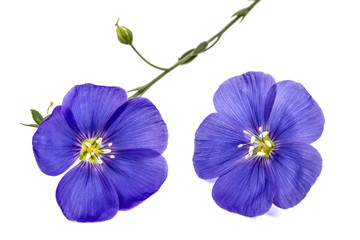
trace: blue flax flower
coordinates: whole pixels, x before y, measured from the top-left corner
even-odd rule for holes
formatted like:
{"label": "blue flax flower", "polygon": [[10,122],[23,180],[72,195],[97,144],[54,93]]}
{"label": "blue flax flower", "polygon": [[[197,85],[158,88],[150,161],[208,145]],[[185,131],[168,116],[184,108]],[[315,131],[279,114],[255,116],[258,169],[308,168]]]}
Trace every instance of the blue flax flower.
{"label": "blue flax flower", "polygon": [[302,85],[293,81],[283,81],[276,83],[270,75],[259,72],[248,72],[248,73],[229,79],[222,84],[214,95],[214,103],[217,113],[210,114],[202,123],[197,130],[195,138],[195,151],[193,159],[194,167],[199,177],[205,179],[217,178],[212,191],[213,198],[219,206],[229,211],[251,217],[261,215],[268,211],[272,204],[284,209],[292,207],[299,203],[306,195],[320,174],[322,166],[322,158],[316,149],[309,145],[321,136],[324,124],[324,116],[319,106]]}
{"label": "blue flax flower", "polygon": [[166,125],[157,109],[148,99],[139,97],[128,100],[126,92],[121,88],[100,86],[86,84],[73,87],[64,98],[61,106],[57,106],[49,117],[41,123],[33,138],[33,150],[38,166],[45,174],[53,176],[64,173],[71,166],[78,161],[77,165],[66,173],[61,180],[56,191],[56,199],[64,215],[70,220],[85,222],[103,221],[112,218],[118,211],[132,208],[150,196],[158,190],[167,177],[167,163],[161,155],[167,146],[168,133]]}

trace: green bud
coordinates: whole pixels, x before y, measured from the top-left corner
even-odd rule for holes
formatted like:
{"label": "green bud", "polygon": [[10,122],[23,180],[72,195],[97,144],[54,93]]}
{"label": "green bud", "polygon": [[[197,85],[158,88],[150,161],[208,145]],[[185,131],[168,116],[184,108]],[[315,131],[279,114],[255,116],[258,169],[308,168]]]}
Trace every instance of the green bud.
{"label": "green bud", "polygon": [[205,51],[208,45],[208,43],[209,42],[205,41],[201,43],[194,49],[191,49],[186,52],[179,58],[178,59],[179,61],[190,55],[191,55],[185,62],[181,63],[181,65],[186,64],[194,60],[197,56],[199,54]]}
{"label": "green bud", "polygon": [[132,31],[123,26],[120,26],[116,25],[117,27],[117,31],[116,29],[117,35],[117,37],[120,43],[128,45],[131,45],[133,40],[133,36]]}
{"label": "green bud", "polygon": [[[195,50],[193,49],[191,49],[189,50],[183,54],[180,58],[178,58],[179,61],[183,59],[187,56],[191,54],[193,54],[191,53]],[[192,56],[187,60],[180,65],[183,65],[189,63],[194,60],[197,56],[197,55],[193,56]]]}
{"label": "green bud", "polygon": [[205,41],[201,43],[194,49],[195,50],[191,53],[194,55],[198,55],[198,54],[203,52],[205,51],[207,46],[208,46],[208,42],[206,41]]}

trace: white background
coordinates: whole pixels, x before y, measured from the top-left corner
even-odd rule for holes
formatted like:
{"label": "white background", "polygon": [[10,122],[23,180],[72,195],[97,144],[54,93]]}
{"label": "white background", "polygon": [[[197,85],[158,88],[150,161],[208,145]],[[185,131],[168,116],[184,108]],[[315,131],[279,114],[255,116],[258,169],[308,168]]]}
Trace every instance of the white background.
{"label": "white background", "polygon": [[[229,22],[232,14],[251,2],[243,0],[214,1],[164,0],[140,1],[83,1],[16,0],[0,2],[1,156],[0,179],[0,239],[223,239],[329,239],[359,239],[360,190],[359,113],[359,79],[360,47],[359,27],[360,19],[358,1],[317,0],[313,1],[261,1],[241,24],[235,24],[221,39],[217,45],[190,64],[177,69],[166,76],[145,94],[159,109],[168,126],[170,142],[164,154],[169,164],[168,178],[158,192],[136,208],[120,212],[110,221],[86,224],[67,221],[55,201],[55,189],[62,176],[51,177],[42,173],[38,168],[33,155],[31,142],[35,129],[21,126],[19,122],[31,123],[30,109],[35,108],[44,114],[51,100],[60,105],[66,92],[76,84],[91,83],[102,85],[117,85],[129,90],[146,83],[160,73],[140,60],[128,46],[122,45],[116,39],[114,24],[119,16],[120,23],[134,32],[134,44],[142,54],[156,64],[167,67],[173,64],[182,53],[212,36]],[[259,70],[269,73],[278,81],[289,79],[302,83],[322,108],[326,121],[323,135],[314,145],[323,157],[323,172],[304,200],[294,208],[286,210],[272,208],[268,214],[252,219],[225,211],[217,206],[210,195],[213,184],[197,178],[192,165],[194,133],[203,119],[214,110],[212,99],[214,92],[224,80],[251,70]]]}

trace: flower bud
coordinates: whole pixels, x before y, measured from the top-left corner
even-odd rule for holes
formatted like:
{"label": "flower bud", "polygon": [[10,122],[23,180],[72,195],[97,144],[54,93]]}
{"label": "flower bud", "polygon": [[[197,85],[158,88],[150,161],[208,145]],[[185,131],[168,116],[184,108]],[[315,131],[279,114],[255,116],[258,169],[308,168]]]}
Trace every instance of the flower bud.
{"label": "flower bud", "polygon": [[[186,52],[179,58],[177,59],[180,61],[189,55],[193,53],[192,52],[196,49],[191,49]],[[194,55],[189,58],[189,59],[182,63],[180,64],[182,65],[186,64],[194,60],[197,56],[198,55]]]}
{"label": "flower bud", "polygon": [[117,31],[116,29],[117,35],[117,37],[120,42],[120,43],[124,44],[131,45],[133,40],[133,36],[132,31],[123,26],[118,26],[117,24]]}

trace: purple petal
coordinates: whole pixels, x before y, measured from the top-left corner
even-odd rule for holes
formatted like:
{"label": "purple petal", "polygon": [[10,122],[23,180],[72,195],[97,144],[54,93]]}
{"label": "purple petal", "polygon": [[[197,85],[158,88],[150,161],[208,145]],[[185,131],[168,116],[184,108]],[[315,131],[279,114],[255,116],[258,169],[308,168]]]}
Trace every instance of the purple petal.
{"label": "purple petal", "polygon": [[319,106],[311,96],[301,84],[291,81],[282,81],[272,87],[269,92],[270,95],[276,92],[276,98],[270,115],[267,129],[270,133],[273,140],[278,140],[290,142],[293,141],[306,143],[310,144],[319,138],[322,133],[324,125],[324,116]]}
{"label": "purple petal", "polygon": [[95,165],[89,162],[82,161],[75,167],[65,174],[57,187],[56,194],[57,201],[64,215],[70,220],[82,222],[94,222],[108,220],[115,216],[118,210],[119,203],[116,191],[104,173],[101,165]]}
{"label": "purple petal", "polygon": [[268,163],[259,158],[250,157],[249,159],[245,160],[237,167],[226,174],[219,177],[216,182],[213,188],[212,194],[215,201],[220,207],[232,212],[238,213],[245,216],[252,217],[264,214],[266,212],[270,209],[274,195],[276,190],[271,180],[267,177],[269,169]]}
{"label": "purple petal", "polygon": [[168,137],[167,127],[156,107],[147,98],[137,97],[126,102],[115,112],[106,125],[107,130],[104,136],[107,142],[112,142],[112,149],[119,151],[121,150],[134,149],[150,149],[161,153],[166,149]]}
{"label": "purple petal", "polygon": [[217,177],[224,174],[234,167],[240,160],[243,157],[247,154],[249,148],[242,147],[238,148],[239,144],[243,144],[250,141],[239,126],[232,123],[217,113],[212,113],[201,124],[196,132],[195,141],[195,150],[193,160],[195,170],[199,177],[205,179],[209,179]]}
{"label": "purple petal", "polygon": [[76,140],[76,136],[72,129],[67,124],[62,114],[62,106],[57,106],[49,117],[41,123],[32,140],[34,154],[38,165],[43,173],[54,176],[65,172],[75,161],[78,157],[81,149],[81,144]]}
{"label": "purple petal", "polygon": [[164,158],[156,152],[154,151],[143,149],[136,150],[114,152],[115,158],[110,158],[104,161],[106,165],[106,174],[116,189],[119,200],[119,209],[123,210],[132,208],[149,197],[153,194],[158,191],[158,190],[165,180],[167,176],[167,164]]}
{"label": "purple petal", "polygon": [[99,86],[90,84],[86,84],[84,85],[78,85],[72,88],[63,99],[63,113],[70,126],[72,126],[76,132],[80,132],[82,134],[82,138],[91,138],[98,137],[99,133],[101,133],[106,123],[112,115],[127,99],[127,94],[122,88],[116,87]]}
{"label": "purple petal", "polygon": [[241,126],[242,130],[253,131],[256,133],[257,129],[263,125],[265,121],[265,115],[268,111],[267,108],[271,108],[272,102],[268,102],[265,104],[267,93],[271,86],[275,84],[274,80],[270,75],[260,72],[248,72],[248,73],[229,79],[222,84],[214,95],[214,104],[217,111],[219,113],[225,117],[230,119]]}
{"label": "purple petal", "polygon": [[277,192],[274,199],[274,204],[281,208],[289,208],[294,206],[300,202],[306,195],[320,174],[322,166],[322,159],[317,150],[308,144],[298,143],[288,143],[277,146],[275,151],[274,149],[274,155],[272,158],[272,175],[277,185]]}

